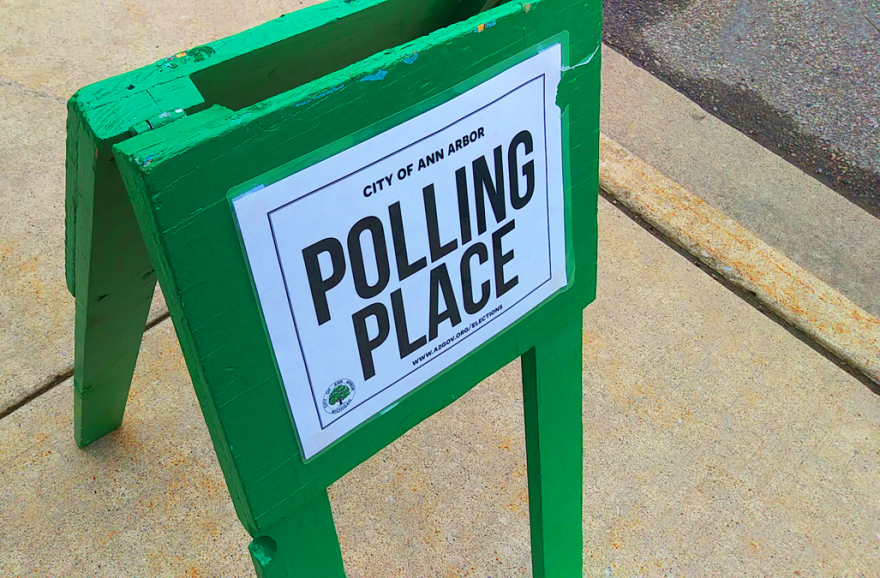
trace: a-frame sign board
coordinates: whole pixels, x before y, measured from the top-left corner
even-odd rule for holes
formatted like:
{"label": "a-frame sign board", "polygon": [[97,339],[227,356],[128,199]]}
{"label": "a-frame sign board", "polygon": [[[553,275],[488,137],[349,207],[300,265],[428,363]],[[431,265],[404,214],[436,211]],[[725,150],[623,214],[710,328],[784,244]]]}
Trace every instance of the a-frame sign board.
{"label": "a-frame sign board", "polygon": [[595,296],[600,34],[600,0],[336,0],[292,14],[238,35],[177,54],[158,63],[84,88],[70,102],[68,134],[68,284],[76,299],[75,436],[82,447],[119,427],[155,283],[161,284],[238,517],[254,539],[249,548],[259,576],[343,577],[344,571],[326,489],[334,481],[510,361],[522,357],[534,576],[579,577],[582,565],[581,313]]}

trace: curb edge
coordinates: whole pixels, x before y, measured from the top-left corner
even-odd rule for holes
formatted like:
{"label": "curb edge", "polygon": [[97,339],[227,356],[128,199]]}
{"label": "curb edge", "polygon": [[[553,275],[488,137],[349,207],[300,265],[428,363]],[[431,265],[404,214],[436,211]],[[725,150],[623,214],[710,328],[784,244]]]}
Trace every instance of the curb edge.
{"label": "curb edge", "polygon": [[729,217],[687,190],[605,135],[600,133],[599,187],[604,191],[737,287],[750,293],[781,318],[803,332],[835,356],[856,368],[876,384],[880,386],[880,320],[864,310]]}

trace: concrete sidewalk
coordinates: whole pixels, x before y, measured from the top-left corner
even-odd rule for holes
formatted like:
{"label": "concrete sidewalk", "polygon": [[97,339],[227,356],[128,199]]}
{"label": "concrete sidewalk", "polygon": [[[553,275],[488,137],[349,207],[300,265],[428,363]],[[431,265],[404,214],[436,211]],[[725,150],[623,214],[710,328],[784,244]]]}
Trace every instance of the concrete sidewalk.
{"label": "concrete sidewalk", "polygon": [[[229,14],[221,7],[172,6],[154,2],[149,12],[121,2],[100,5],[80,0],[66,3],[0,4],[0,204],[4,209],[0,222],[0,275],[4,279],[0,308],[0,417],[72,372],[73,300],[65,289],[63,252],[65,100],[81,86],[144,64],[180,50],[251,27],[315,1],[246,3]],[[874,315],[880,315],[880,265],[875,248],[880,245],[880,222],[732,128],[702,112],[698,106],[608,48],[603,48],[602,131],[734,219]],[[156,300],[152,313],[153,320],[165,312],[164,302]]]}
{"label": "concrete sidewalk", "polygon": [[[868,576],[880,573],[880,409],[875,394],[712,279],[606,202],[600,201],[599,298],[584,315],[585,576],[817,575]],[[236,519],[169,321],[147,332],[124,427],[84,451],[73,445],[71,383],[63,379],[73,362],[73,303],[63,281],[64,100],[79,86],[260,23],[302,6],[302,2],[259,2],[231,9],[223,3],[208,8],[168,3],[99,5],[79,1],[0,5],[0,413],[0,478],[0,576],[249,576],[248,537]],[[528,514],[518,364],[513,364],[341,480],[330,490],[348,572],[351,577],[528,576],[529,570]],[[603,130],[747,226],[876,314],[877,264],[850,233],[877,234],[858,213],[846,213],[802,175],[783,171],[774,156],[720,123],[691,116],[688,102],[606,49]],[[816,219],[793,218],[801,208]],[[165,306],[158,300],[152,315],[160,316]],[[813,227],[814,244],[802,245]]]}
{"label": "concrete sidewalk", "polygon": [[[0,208],[0,280],[0,416],[72,371],[74,301],[64,287],[64,178],[66,101],[77,89],[89,84],[149,63],[180,50],[239,32],[317,1],[238,2],[232,10],[228,4],[183,4],[166,0],[150,2],[148,6],[127,2],[97,3],[85,0],[0,3]],[[157,301],[151,314],[154,319],[165,311],[164,302]]]}
{"label": "concrete sidewalk", "polygon": [[[600,201],[600,297],[584,315],[585,576],[815,575],[870,576],[880,571],[880,407],[867,388],[713,280],[606,202]],[[169,321],[150,332],[143,349],[124,426],[84,451],[76,448],[72,439],[71,386],[67,382],[0,421],[0,545],[0,575],[120,576],[246,576],[250,572],[246,536],[236,520]],[[330,491],[349,576],[528,576],[529,558],[526,468],[517,363],[512,365],[345,477]]]}

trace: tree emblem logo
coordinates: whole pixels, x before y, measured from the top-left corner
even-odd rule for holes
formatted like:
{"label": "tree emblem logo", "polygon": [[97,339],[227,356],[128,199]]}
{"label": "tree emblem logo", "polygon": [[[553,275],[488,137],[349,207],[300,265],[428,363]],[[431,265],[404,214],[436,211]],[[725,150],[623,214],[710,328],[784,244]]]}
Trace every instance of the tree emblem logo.
{"label": "tree emblem logo", "polygon": [[326,391],[323,397],[323,407],[326,412],[332,414],[337,414],[346,409],[353,399],[355,394],[355,386],[353,382],[345,377],[334,382],[330,386]]}

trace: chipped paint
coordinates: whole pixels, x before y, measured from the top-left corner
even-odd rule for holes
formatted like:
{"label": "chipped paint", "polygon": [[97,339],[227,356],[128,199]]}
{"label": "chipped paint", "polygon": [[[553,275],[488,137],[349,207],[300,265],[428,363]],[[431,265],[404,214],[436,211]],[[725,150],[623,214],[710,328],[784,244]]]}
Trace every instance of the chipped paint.
{"label": "chipped paint", "polygon": [[388,73],[388,71],[384,70],[380,70],[376,72],[376,73],[362,77],[359,82],[368,82],[379,81],[384,80]]}
{"label": "chipped paint", "polygon": [[200,62],[205,60],[211,56],[216,53],[215,49],[210,46],[206,45],[201,45],[193,48],[188,51],[188,54],[192,57],[195,62]]}
{"label": "chipped paint", "polygon": [[321,92],[314,96],[303,101],[297,102],[294,106],[299,107],[328,96],[345,88],[345,84],[341,84]]}
{"label": "chipped paint", "polygon": [[601,43],[599,43],[591,54],[586,58],[572,66],[563,66],[561,71],[566,71],[575,69],[582,66],[589,64],[598,53],[601,47]]}
{"label": "chipped paint", "polygon": [[475,28],[474,32],[479,33],[483,31],[488,28],[495,26],[497,22],[494,20],[489,22],[480,24]]}
{"label": "chipped paint", "polygon": [[157,62],[163,68],[168,68],[175,69],[178,65],[176,61],[183,59],[185,63],[191,59],[195,62],[202,62],[214,54],[216,50],[210,46],[206,45],[199,45],[186,51],[182,51],[167,57]]}
{"label": "chipped paint", "polygon": [[404,58],[403,62],[407,64],[413,64],[418,58],[418,53],[416,50],[411,56]]}

